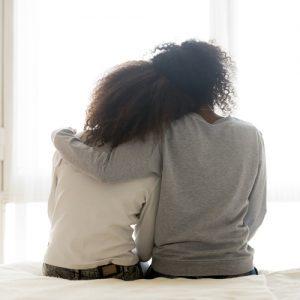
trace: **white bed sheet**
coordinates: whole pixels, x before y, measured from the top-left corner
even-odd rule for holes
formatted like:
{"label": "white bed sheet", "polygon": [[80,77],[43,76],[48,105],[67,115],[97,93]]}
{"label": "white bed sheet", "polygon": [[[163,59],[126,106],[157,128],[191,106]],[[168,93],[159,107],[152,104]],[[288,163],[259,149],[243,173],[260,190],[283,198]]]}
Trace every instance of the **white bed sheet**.
{"label": "white bed sheet", "polygon": [[44,300],[61,299],[66,300],[70,299],[75,300],[87,299],[116,300],[120,299],[125,300],[133,300],[137,299],[142,300],[170,299],[174,300],[179,299],[193,300],[200,299],[237,299],[241,300],[245,299],[258,300],[278,299],[282,300],[289,299],[295,300],[300,299],[300,269],[289,270],[274,272],[263,271],[261,275],[219,280],[213,279],[201,279],[197,280],[183,279],[171,279],[159,278],[152,280],[140,280],[129,282],[113,279],[82,281],[72,281],[41,276],[41,264],[35,263],[25,263],[21,264],[0,265],[0,300]]}

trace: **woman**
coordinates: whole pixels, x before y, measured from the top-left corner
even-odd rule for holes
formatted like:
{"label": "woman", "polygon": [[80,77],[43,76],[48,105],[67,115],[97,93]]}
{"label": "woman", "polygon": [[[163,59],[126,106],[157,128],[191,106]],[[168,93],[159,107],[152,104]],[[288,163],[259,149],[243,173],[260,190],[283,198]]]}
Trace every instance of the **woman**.
{"label": "woman", "polygon": [[[48,212],[51,225],[51,234],[44,260],[43,271],[44,275],[74,280],[109,278],[117,278],[125,280],[131,280],[143,278],[141,267],[138,265],[138,261],[148,261],[151,257],[153,245],[154,224],[160,185],[158,176],[150,176],[146,178],[128,181],[123,183],[109,184],[91,178],[75,168],[60,156],[58,152],[54,155],[53,165],[54,169],[52,188],[49,200]],[[86,141],[87,130],[79,139],[94,147],[97,144]],[[135,224],[136,244],[132,237],[133,230],[131,226]],[[94,131],[88,137],[96,139]],[[92,112],[88,117],[93,117]]]}
{"label": "woman", "polygon": [[[157,48],[162,51],[154,55],[152,60],[126,65],[102,80],[94,96],[99,99],[99,106],[94,106],[93,110],[98,110],[101,122],[90,119],[87,123],[87,128],[92,132],[98,132],[104,146],[98,149],[85,145],[67,129],[56,132],[53,140],[56,147],[67,161],[92,176],[108,182],[115,182],[140,178],[155,174],[161,176],[161,186],[159,206],[156,221],[152,266],[147,275],[151,278],[159,276],[197,278],[208,277],[223,278],[258,274],[253,265],[254,250],[248,243],[262,222],[266,212],[266,171],[264,145],[261,132],[251,124],[229,115],[234,105],[233,97],[234,92],[230,79],[232,64],[230,58],[216,46],[203,42],[190,40],[178,45],[170,43]],[[112,143],[109,134],[118,135],[118,143]],[[227,116],[223,117],[216,113],[217,109]]]}

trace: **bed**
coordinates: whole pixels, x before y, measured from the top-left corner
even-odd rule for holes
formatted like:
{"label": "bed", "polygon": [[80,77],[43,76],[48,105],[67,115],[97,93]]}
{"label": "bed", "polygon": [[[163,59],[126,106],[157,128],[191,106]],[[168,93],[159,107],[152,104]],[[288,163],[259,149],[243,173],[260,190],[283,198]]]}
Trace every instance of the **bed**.
{"label": "bed", "polygon": [[252,276],[237,278],[219,280],[213,279],[201,279],[197,280],[183,279],[171,279],[159,278],[151,280],[141,280],[130,282],[126,282],[116,279],[112,279],[85,281],[70,281],[62,279],[45,277],[41,275],[41,264],[37,263],[18,263],[20,264],[0,265],[0,300],[31,300],[70,299],[74,300],[88,299],[115,300],[119,299],[126,300],[133,300],[137,299],[142,300],[170,299],[174,300],[179,299],[191,300],[198,299],[244,299],[259,300],[278,299],[282,300],[287,299],[300,299],[300,269],[296,269],[273,272],[262,271],[259,276]]}

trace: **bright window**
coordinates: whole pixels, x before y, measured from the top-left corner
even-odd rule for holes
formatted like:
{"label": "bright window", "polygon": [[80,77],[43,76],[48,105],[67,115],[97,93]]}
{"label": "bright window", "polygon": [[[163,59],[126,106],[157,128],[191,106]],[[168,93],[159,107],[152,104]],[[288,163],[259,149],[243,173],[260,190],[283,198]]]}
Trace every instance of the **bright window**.
{"label": "bright window", "polygon": [[49,228],[46,203],[50,186],[51,163],[53,151],[50,135],[54,129],[65,126],[71,126],[81,130],[85,116],[85,112],[91,92],[97,80],[112,67],[127,60],[146,58],[155,45],[170,41],[179,42],[189,38],[209,39],[209,0],[191,0],[188,5],[183,1],[170,1],[112,0],[108,1],[90,0],[14,0],[13,15],[14,48],[13,53],[14,76],[13,81],[14,104],[12,108],[12,151],[9,200],[15,202],[5,205],[5,235],[4,262],[28,260],[41,260],[46,246]]}

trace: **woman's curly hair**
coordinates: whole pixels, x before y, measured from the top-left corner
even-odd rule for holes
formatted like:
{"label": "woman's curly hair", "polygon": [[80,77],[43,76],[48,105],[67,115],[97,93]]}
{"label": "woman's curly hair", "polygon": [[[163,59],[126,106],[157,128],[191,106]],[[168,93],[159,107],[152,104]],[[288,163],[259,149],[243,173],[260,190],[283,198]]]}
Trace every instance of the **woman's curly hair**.
{"label": "woman's curly hair", "polygon": [[233,64],[229,56],[217,46],[205,42],[193,40],[187,40],[179,45],[172,43],[167,43],[156,47],[153,52],[153,56],[150,60],[130,61],[117,66],[100,80],[95,89],[87,113],[86,123],[84,128],[87,134],[86,143],[91,144],[104,144],[108,143],[113,147],[132,140],[144,140],[149,133],[157,137],[161,137],[165,131],[173,121],[193,112],[198,113],[200,108],[209,106],[214,108],[218,107],[225,115],[230,114],[234,105],[234,90],[231,80],[233,69]]}

